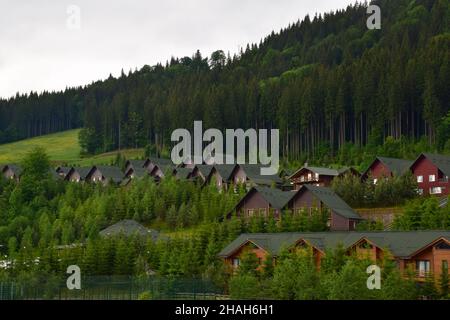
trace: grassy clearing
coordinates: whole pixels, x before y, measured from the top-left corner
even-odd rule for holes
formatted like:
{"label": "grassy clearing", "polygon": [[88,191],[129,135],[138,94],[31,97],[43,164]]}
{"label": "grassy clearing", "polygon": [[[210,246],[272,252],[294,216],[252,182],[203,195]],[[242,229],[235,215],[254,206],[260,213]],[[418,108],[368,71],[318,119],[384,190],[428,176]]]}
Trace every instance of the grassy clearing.
{"label": "grassy clearing", "polygon": [[29,151],[38,146],[44,148],[52,161],[74,161],[80,158],[80,153],[81,149],[78,142],[78,134],[79,130],[71,130],[66,131],[19,141],[11,143],[0,145],[0,163],[19,163],[22,159]]}
{"label": "grassy clearing", "polygon": [[[78,141],[78,137],[79,129],[76,129],[28,139],[6,144],[0,145],[0,164],[16,163],[20,163],[23,158],[29,151],[38,146],[45,149],[54,165],[58,165],[62,164],[80,166],[89,166],[97,164],[111,164],[117,155],[117,151],[92,156],[82,157],[80,154],[81,148]],[[133,159],[142,158],[144,155],[144,149],[133,149],[129,150],[122,150],[121,152],[125,157]]]}

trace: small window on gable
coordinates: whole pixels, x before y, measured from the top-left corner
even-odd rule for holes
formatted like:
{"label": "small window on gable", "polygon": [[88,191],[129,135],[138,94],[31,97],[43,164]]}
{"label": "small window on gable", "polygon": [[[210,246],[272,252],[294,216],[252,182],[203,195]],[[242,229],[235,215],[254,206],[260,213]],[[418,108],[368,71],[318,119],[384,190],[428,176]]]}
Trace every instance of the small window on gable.
{"label": "small window on gable", "polygon": [[367,241],[363,241],[365,242],[360,243],[359,248],[362,249],[373,249],[373,246],[369,243]]}
{"label": "small window on gable", "polygon": [[441,241],[441,242],[435,245],[435,249],[442,250],[450,250],[450,244],[447,243],[443,241]]}

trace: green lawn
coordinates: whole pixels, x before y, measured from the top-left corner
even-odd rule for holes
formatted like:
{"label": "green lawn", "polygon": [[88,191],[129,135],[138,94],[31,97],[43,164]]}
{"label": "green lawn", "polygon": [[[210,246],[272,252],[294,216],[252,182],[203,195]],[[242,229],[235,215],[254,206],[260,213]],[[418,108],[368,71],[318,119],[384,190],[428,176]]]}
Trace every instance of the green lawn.
{"label": "green lawn", "polygon": [[[37,146],[43,147],[49,155],[50,159],[54,165],[63,164],[81,166],[89,166],[97,164],[110,164],[115,158],[118,152],[111,152],[88,157],[80,157],[81,148],[78,142],[78,137],[79,129],[76,129],[28,139],[6,144],[0,145],[0,164],[16,163],[20,163],[25,154]],[[133,149],[131,150],[122,150],[122,154],[128,158],[141,158],[144,154],[143,149]]]}

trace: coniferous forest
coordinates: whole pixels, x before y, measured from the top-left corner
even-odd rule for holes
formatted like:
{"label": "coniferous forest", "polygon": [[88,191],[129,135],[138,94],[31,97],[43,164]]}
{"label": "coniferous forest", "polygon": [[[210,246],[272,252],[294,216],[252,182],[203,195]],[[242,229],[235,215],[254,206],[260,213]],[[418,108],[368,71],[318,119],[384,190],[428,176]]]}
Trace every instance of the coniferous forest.
{"label": "coniferous forest", "polygon": [[234,56],[219,49],[207,58],[197,51],[192,57],[172,58],[164,64],[146,65],[139,69],[79,88],[69,88],[62,92],[31,93],[0,100],[0,142],[7,142],[83,126],[79,141],[87,153],[98,153],[118,149],[153,145],[160,149],[170,144],[170,133],[177,128],[192,128],[194,120],[203,120],[205,127],[224,128],[280,128],[282,156],[293,160],[332,158],[350,146],[359,147],[382,145],[387,137],[413,142],[420,141],[438,151],[450,148],[450,133],[443,119],[450,108],[449,84],[450,80],[450,6],[447,0],[381,0],[372,2],[382,7],[382,30],[367,30],[367,3],[359,3],[337,11],[305,18],[278,32],[273,32],[259,43],[250,44]]}

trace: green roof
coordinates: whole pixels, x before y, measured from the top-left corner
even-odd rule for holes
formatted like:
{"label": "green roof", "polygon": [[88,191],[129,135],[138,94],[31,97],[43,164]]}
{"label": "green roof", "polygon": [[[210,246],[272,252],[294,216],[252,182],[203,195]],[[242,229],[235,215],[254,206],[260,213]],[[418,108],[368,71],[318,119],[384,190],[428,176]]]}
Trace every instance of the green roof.
{"label": "green roof", "polygon": [[283,248],[287,248],[294,245],[300,240],[304,240],[322,251],[329,249],[333,250],[340,245],[347,249],[351,247],[364,238],[372,242],[377,246],[381,248],[386,248],[396,257],[407,258],[440,238],[444,238],[450,242],[450,231],[387,231],[379,232],[376,231],[372,232],[315,232],[293,233],[278,233],[256,234],[242,234],[223,249],[218,256],[225,257],[230,256],[243,245],[250,241],[275,256],[279,254]]}
{"label": "green roof", "polygon": [[350,206],[331,189],[326,187],[320,187],[313,185],[309,184],[305,184],[298,192],[302,192],[302,190],[307,189],[326,206],[333,211],[338,214],[346,218],[357,219],[362,219]]}

